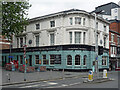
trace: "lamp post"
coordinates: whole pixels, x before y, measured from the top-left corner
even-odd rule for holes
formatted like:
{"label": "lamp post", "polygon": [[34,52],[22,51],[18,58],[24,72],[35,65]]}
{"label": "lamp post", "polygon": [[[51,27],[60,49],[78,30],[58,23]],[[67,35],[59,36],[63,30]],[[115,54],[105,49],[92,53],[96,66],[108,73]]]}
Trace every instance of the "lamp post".
{"label": "lamp post", "polygon": [[104,12],[104,10],[102,10],[98,12],[95,11],[95,44],[96,42],[95,47],[95,71],[97,75],[97,78],[99,78],[99,74],[98,61],[98,37],[97,30],[98,30],[97,26],[96,22],[97,24],[97,14],[100,14]]}

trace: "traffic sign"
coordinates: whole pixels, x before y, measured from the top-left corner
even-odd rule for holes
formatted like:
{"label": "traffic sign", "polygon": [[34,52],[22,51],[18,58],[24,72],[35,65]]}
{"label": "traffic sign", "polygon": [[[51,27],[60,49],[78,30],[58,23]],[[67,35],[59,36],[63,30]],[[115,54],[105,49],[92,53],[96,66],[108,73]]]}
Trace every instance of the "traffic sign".
{"label": "traffic sign", "polygon": [[13,56],[8,56],[9,58],[13,58]]}

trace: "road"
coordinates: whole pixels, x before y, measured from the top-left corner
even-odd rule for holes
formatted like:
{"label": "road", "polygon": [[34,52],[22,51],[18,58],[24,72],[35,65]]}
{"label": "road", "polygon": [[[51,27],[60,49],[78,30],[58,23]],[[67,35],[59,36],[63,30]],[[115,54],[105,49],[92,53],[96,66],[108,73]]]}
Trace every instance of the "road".
{"label": "road", "polygon": [[68,78],[56,80],[52,80],[37,82],[32,83],[20,84],[5,86],[2,88],[118,88],[118,72],[112,72],[114,73],[110,73],[109,72],[108,77],[113,78],[114,78],[114,81],[110,81],[99,83],[83,83],[83,82],[85,79],[81,77]]}

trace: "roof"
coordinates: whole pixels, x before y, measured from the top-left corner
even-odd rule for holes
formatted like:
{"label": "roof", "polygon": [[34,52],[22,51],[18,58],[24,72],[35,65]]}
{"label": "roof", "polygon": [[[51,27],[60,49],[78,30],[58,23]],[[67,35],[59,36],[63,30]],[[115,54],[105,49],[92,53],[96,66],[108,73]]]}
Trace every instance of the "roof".
{"label": "roof", "polygon": [[111,15],[111,9],[116,8],[120,8],[120,6],[117,4],[113,2],[109,2],[111,3],[104,4],[99,6],[95,8],[95,10],[90,13],[98,12],[102,10],[106,11],[105,12],[101,14],[104,15]]}
{"label": "roof", "polygon": [[79,12],[79,11],[83,12],[87,14],[88,14],[90,13],[83,10],[75,9],[69,9],[71,10],[67,10],[59,12],[46,15],[37,17],[30,19],[28,20],[31,22],[35,20],[42,19],[54,16],[60,15],[64,15],[70,12]]}
{"label": "roof", "polygon": [[111,3],[104,4],[97,7],[96,8],[102,7],[110,4],[113,4],[119,7],[117,8],[120,8],[120,6],[117,4],[113,2],[109,2]]}
{"label": "roof", "polygon": [[[29,22],[32,22],[40,20],[47,18],[54,17],[62,15],[66,15],[72,13],[83,13],[89,16],[90,14],[93,18],[94,16],[94,15],[86,11],[77,9],[69,9],[71,10],[67,10],[59,12],[46,15],[37,17],[30,19],[29,18]],[[100,19],[100,20],[105,22],[108,23],[110,23],[104,19],[100,17],[97,18]]]}

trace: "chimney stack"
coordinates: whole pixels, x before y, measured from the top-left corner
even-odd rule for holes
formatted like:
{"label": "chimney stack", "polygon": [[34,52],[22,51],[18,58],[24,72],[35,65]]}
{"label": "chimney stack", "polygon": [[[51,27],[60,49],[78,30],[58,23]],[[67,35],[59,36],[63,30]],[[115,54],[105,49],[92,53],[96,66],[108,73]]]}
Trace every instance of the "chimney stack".
{"label": "chimney stack", "polygon": [[118,3],[119,7],[120,5],[120,0]]}

